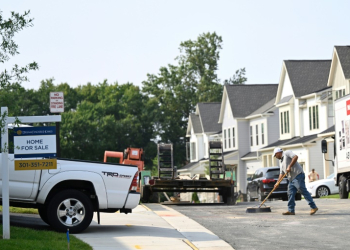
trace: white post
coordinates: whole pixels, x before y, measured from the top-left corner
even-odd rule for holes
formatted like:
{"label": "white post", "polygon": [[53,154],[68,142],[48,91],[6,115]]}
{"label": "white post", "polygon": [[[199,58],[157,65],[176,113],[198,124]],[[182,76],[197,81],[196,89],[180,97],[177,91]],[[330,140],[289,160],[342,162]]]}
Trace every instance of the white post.
{"label": "white post", "polygon": [[1,160],[2,172],[2,204],[3,210],[2,214],[3,234],[3,239],[10,239],[10,227],[9,204],[9,180],[8,157],[8,146],[9,148],[8,139],[8,123],[7,119],[8,115],[8,111],[7,107],[1,107],[1,117],[5,114],[4,128],[2,128],[1,138],[2,138],[1,148],[2,148]]}

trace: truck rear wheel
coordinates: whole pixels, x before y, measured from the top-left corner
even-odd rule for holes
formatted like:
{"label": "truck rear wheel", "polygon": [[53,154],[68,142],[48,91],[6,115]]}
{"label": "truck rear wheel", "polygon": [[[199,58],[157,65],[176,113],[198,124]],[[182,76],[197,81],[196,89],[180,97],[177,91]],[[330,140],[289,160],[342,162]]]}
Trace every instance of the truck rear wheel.
{"label": "truck rear wheel", "polygon": [[348,199],[349,192],[347,192],[346,186],[347,178],[343,175],[341,175],[339,179],[339,193],[340,199]]}
{"label": "truck rear wheel", "polygon": [[80,191],[72,189],[68,190],[64,190],[56,194],[51,200],[48,206],[48,210],[47,211],[49,224],[56,230],[60,232],[66,232],[68,228],[71,233],[79,233],[85,230],[90,224],[92,220],[93,216],[93,206],[91,201],[87,195]]}

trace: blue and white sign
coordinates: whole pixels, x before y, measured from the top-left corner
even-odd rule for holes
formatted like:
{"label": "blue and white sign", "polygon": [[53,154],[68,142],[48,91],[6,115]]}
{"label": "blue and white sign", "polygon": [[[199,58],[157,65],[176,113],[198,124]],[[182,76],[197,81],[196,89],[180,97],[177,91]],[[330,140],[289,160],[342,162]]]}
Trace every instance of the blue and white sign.
{"label": "blue and white sign", "polygon": [[14,128],[14,158],[24,158],[47,157],[56,157],[56,127],[51,126],[49,127],[24,127]]}

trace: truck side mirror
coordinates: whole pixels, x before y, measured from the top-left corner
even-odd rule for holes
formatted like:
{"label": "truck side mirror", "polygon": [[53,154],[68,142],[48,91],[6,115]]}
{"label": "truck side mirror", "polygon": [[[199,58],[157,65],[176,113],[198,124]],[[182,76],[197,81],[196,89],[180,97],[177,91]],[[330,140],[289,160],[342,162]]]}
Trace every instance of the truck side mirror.
{"label": "truck side mirror", "polygon": [[327,142],[324,138],[321,143],[322,153],[327,153]]}

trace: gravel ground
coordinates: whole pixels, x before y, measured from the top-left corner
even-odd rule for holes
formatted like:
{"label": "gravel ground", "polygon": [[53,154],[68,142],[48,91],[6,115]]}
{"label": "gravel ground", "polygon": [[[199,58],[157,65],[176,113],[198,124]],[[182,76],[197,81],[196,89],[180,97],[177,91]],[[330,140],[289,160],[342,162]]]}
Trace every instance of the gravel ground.
{"label": "gravel ground", "polygon": [[244,202],[234,206],[202,204],[180,205],[171,205],[172,208],[196,221],[230,244],[235,250],[246,249],[257,249],[261,250],[282,249],[349,249],[348,239],[349,235],[350,207],[350,200],[330,199],[315,199],[315,202],[319,209],[315,215],[310,215],[310,209],[305,200],[296,201],[296,216],[285,216],[281,213],[287,211],[287,202],[279,201],[275,201],[267,202],[266,205],[271,207],[271,212],[267,213],[246,213],[247,207],[259,206],[259,202]]}

